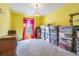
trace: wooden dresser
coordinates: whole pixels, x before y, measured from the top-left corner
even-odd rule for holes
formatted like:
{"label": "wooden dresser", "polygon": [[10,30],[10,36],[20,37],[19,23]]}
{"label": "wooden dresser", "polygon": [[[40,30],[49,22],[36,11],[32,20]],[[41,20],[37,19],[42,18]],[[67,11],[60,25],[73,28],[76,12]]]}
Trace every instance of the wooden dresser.
{"label": "wooden dresser", "polygon": [[16,36],[2,36],[4,37],[0,37],[0,56],[15,56],[16,54],[16,42],[17,44],[16,40]]}

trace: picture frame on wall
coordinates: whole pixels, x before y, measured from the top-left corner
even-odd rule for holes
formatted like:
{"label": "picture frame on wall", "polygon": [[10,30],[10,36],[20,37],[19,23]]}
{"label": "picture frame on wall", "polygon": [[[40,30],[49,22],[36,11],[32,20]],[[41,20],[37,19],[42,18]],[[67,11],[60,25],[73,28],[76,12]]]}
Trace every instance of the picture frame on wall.
{"label": "picture frame on wall", "polygon": [[79,26],[79,13],[73,13],[75,14],[70,14],[70,24],[73,26]]}

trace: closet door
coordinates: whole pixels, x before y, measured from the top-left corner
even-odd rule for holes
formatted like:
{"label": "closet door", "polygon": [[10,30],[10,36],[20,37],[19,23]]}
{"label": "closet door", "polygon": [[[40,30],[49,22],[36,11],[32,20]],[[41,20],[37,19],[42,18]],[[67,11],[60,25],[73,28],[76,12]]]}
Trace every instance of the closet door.
{"label": "closet door", "polygon": [[23,20],[24,25],[23,34],[23,39],[30,39],[35,37],[34,32],[34,18],[25,18],[24,16],[24,22]]}

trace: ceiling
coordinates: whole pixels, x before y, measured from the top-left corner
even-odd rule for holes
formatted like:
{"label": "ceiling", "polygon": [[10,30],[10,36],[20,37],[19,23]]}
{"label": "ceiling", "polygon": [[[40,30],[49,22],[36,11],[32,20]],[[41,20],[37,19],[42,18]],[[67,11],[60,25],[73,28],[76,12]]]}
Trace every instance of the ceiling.
{"label": "ceiling", "polygon": [[[13,10],[14,10],[18,12],[26,14],[33,15],[35,11],[35,8],[33,3],[11,3],[9,4],[12,11]],[[41,15],[45,15],[47,13],[52,11],[52,12],[56,10],[65,4],[63,3],[43,3],[39,4],[39,11]]]}

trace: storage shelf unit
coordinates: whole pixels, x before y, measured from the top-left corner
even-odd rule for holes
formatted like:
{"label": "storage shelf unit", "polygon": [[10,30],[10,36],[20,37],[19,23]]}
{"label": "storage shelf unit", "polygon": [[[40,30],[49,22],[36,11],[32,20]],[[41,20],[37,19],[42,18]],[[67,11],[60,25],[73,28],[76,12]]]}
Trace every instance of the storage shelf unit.
{"label": "storage shelf unit", "polygon": [[58,45],[58,41],[57,32],[57,27],[52,25],[42,25],[41,28],[41,39],[45,39],[44,40],[55,45]]}
{"label": "storage shelf unit", "polygon": [[58,39],[57,30],[57,26],[52,26],[51,24],[50,29],[50,42],[55,45],[58,45]]}
{"label": "storage shelf unit", "polygon": [[41,28],[39,27],[37,27],[35,31],[35,36],[37,39],[41,39]]}
{"label": "storage shelf unit", "polygon": [[59,29],[59,46],[69,51],[73,50],[72,49],[72,40],[73,42],[72,36],[73,32],[72,31],[72,26],[60,26]]}
{"label": "storage shelf unit", "polygon": [[74,48],[78,56],[79,54],[79,27],[74,27],[75,29],[76,34],[75,41],[76,41],[75,44],[75,48]]}
{"label": "storage shelf unit", "polygon": [[45,25],[41,25],[41,39],[45,40]]}

